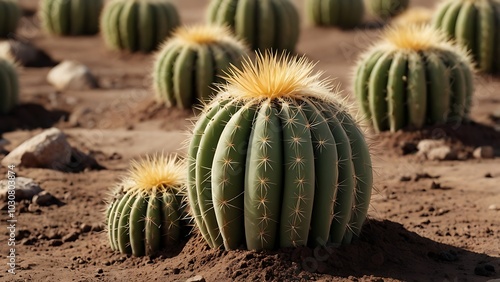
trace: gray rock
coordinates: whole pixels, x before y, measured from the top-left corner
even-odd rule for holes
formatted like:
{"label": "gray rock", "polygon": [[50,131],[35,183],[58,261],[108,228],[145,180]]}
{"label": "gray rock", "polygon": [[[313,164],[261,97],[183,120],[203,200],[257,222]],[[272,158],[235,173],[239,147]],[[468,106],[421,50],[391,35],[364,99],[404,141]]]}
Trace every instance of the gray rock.
{"label": "gray rock", "polygon": [[483,146],[475,149],[473,153],[474,158],[481,159],[490,159],[494,158],[495,154],[493,147],[489,146]]}
{"label": "gray rock", "polygon": [[2,166],[14,165],[18,166],[47,168],[58,169],[63,169],[66,165],[70,163],[72,154],[72,149],[63,132],[56,128],[51,128],[43,132],[24,142],[5,157],[2,161]]}
{"label": "gray rock", "polygon": [[33,202],[34,203],[39,206],[45,206],[56,205],[60,203],[60,201],[52,195],[46,191],[44,191],[34,196],[32,200]]}
{"label": "gray rock", "polygon": [[206,281],[203,276],[199,275],[195,275],[197,276],[194,276],[190,278],[187,279],[186,282],[204,282]]}
{"label": "gray rock", "polygon": [[427,159],[432,160],[440,160],[438,161],[447,160],[456,160],[457,158],[457,154],[455,150],[454,150],[448,146],[439,146],[441,147],[434,148],[429,151],[426,155]]}
{"label": "gray rock", "polygon": [[[34,196],[42,192],[43,190],[33,179],[22,177],[17,177],[15,181],[15,201],[19,202],[26,199],[31,201]],[[8,199],[8,180],[0,180],[0,200],[7,201]]]}
{"label": "gray rock", "polygon": [[67,90],[80,90],[93,89],[98,87],[96,79],[87,66],[75,61],[64,61],[52,69],[49,73],[47,77],[48,82],[52,85],[58,90],[62,91]]}
{"label": "gray rock", "polygon": [[445,145],[445,144],[444,140],[440,140],[424,139],[419,142],[417,146],[418,152],[419,154],[423,154],[425,155],[431,151],[431,150]]}

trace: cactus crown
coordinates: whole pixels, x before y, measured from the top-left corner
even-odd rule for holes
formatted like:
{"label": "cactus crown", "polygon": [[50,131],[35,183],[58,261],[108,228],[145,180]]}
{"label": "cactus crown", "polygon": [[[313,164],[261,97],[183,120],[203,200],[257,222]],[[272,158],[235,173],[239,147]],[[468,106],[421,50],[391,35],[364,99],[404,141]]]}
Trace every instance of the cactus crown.
{"label": "cactus crown", "polygon": [[314,72],[315,64],[310,62],[304,57],[300,57],[296,56],[292,57],[284,53],[279,55],[268,52],[264,54],[257,52],[255,63],[248,58],[244,59],[241,70],[233,65],[226,74],[227,85],[221,86],[221,96],[234,99],[237,101],[247,101],[283,98],[303,98],[312,97],[324,100],[335,100],[337,98],[330,93],[332,88],[329,80],[321,79],[323,72]]}
{"label": "cactus crown", "polygon": [[240,45],[244,46],[243,42],[240,41],[233,36],[231,30],[227,26],[211,25],[195,25],[193,26],[187,26],[179,27],[174,33],[174,38],[180,41],[185,44],[190,45],[197,45],[210,44],[218,42],[228,42],[236,45]]}
{"label": "cactus crown", "polygon": [[185,190],[181,188],[185,185],[186,175],[186,169],[184,160],[179,160],[176,155],[168,157],[162,154],[149,156],[139,161],[133,160],[127,176],[122,181],[124,192],[134,192],[151,195],[153,194],[165,192],[171,192],[177,194],[182,194]]}

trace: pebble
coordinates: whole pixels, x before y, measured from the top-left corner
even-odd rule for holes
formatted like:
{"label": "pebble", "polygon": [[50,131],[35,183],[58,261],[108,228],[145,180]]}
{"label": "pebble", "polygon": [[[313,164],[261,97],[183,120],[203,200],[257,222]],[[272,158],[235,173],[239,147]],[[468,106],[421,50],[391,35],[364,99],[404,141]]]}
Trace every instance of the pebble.
{"label": "pebble", "polygon": [[204,282],[206,281],[203,276],[199,275],[195,275],[197,276],[194,276],[190,278],[189,278],[184,282]]}
{"label": "pebble", "polygon": [[82,223],[80,226],[80,230],[84,233],[90,232],[92,230],[92,226],[88,225],[89,224]]}
{"label": "pebble", "polygon": [[79,236],[79,233],[75,232],[72,232],[66,235],[62,238],[63,242],[73,242],[77,240]]}
{"label": "pebble", "polygon": [[63,243],[63,241],[58,239],[54,240],[49,241],[49,246],[58,247],[56,246],[61,246]]}
{"label": "pebble", "polygon": [[494,158],[495,154],[493,147],[489,146],[483,146],[475,149],[473,153],[474,158],[479,159],[490,159]]}
{"label": "pebble", "polygon": [[498,211],[500,210],[500,206],[498,206],[494,204],[490,205],[488,208],[489,210],[493,210]]}
{"label": "pebble", "polygon": [[58,199],[56,198],[48,192],[47,191],[43,191],[36,195],[34,196],[32,200],[36,205],[41,206],[47,206],[54,205],[59,203]]}

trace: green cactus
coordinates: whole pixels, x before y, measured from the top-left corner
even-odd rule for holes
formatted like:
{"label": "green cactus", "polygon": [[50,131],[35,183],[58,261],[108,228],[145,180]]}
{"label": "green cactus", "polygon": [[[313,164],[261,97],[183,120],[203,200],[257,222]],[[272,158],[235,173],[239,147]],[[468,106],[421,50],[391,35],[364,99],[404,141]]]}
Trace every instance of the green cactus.
{"label": "green cactus", "polygon": [[395,131],[407,127],[418,129],[427,124],[440,124],[448,122],[458,123],[468,118],[473,92],[473,74],[471,62],[469,57],[464,49],[447,41],[445,35],[429,26],[410,25],[396,27],[387,31],[383,40],[363,55],[358,65],[355,80],[355,94],[365,117],[372,120],[374,128],[377,132],[388,130]]}
{"label": "green cactus", "polygon": [[212,95],[215,85],[225,82],[222,77],[231,64],[239,66],[243,57],[247,54],[246,46],[238,40],[234,38],[228,28],[219,26],[194,26],[178,29],[173,37],[166,42],[156,59],[153,72],[154,86],[157,98],[169,107],[176,106],[185,109],[190,108],[197,100],[205,101]]}
{"label": "green cactus", "polygon": [[410,0],[365,0],[366,5],[369,12],[374,15],[382,19],[388,19],[392,17],[396,16],[403,12],[408,8]]}
{"label": "green cactus", "polygon": [[19,97],[19,85],[18,76],[15,68],[13,64],[6,60],[0,58],[0,115],[8,114],[18,103]]}
{"label": "green cactus", "polygon": [[49,33],[57,35],[92,35],[99,32],[99,19],[103,4],[103,0],[41,0],[40,15],[43,28]]}
{"label": "green cactus", "polygon": [[479,70],[488,73],[496,73],[500,72],[500,1],[494,0],[446,0],[438,7],[433,20],[433,25],[447,33],[449,36],[465,46],[471,53]]}
{"label": "green cactus", "polygon": [[208,23],[227,25],[234,29],[236,35],[247,42],[251,48],[255,50],[260,49],[286,50],[293,52],[297,43],[300,31],[299,23],[300,21],[298,13],[293,3],[289,0],[269,0],[265,1],[255,0],[212,0],[208,9]]}
{"label": "green cactus", "polygon": [[146,53],[156,49],[160,43],[164,41],[180,23],[180,19],[177,11],[174,5],[168,1],[146,0],[115,0],[110,2],[105,6],[101,20],[101,29],[106,43],[110,48],[118,50],[127,50],[131,52],[139,51]]}
{"label": "green cactus", "polygon": [[13,0],[0,0],[0,38],[4,38],[8,37],[10,33],[14,33],[16,30],[22,13],[17,1]]}
{"label": "green cactus", "polygon": [[327,26],[338,26],[342,28],[354,28],[362,22],[364,14],[364,5],[363,0],[306,0],[305,4],[309,21],[316,25]]}
{"label": "green cactus", "polygon": [[127,254],[132,254],[136,256],[152,255],[161,249],[177,246],[180,241],[186,215],[185,201],[185,166],[183,161],[176,160],[176,156],[168,158],[161,155],[159,156],[149,157],[141,162],[133,162],[128,176],[114,190],[106,210],[106,224],[108,231],[108,238],[112,249]]}
{"label": "green cactus", "polygon": [[252,250],[271,249],[282,247],[326,245],[327,241],[336,244],[349,243],[354,235],[358,235],[366,217],[372,189],[372,171],[369,151],[362,132],[326,82],[320,79],[320,74],[313,74],[313,65],[304,58],[280,57],[267,53],[263,55],[258,54],[256,62],[244,61],[242,69],[232,68],[227,77],[228,83],[205,109],[195,126],[188,153],[188,199],[197,225],[208,244],[213,248],[236,249],[243,245]]}

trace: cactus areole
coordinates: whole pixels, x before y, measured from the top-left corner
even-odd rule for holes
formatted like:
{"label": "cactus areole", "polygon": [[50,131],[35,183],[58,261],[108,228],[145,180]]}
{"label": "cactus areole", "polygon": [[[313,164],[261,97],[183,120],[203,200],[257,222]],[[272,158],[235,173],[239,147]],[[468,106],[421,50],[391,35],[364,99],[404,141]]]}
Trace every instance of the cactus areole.
{"label": "cactus areole", "polygon": [[372,189],[372,169],[369,151],[362,132],[326,82],[320,79],[320,73],[313,73],[313,65],[302,58],[268,55],[258,55],[255,63],[244,61],[242,69],[233,68],[226,78],[228,83],[205,109],[195,126],[189,149],[188,198],[197,226],[209,245],[214,248],[236,249],[245,246],[251,250],[273,249],[283,247],[308,246],[349,243],[354,235],[358,235],[366,217]]}
{"label": "cactus areole", "polygon": [[382,40],[363,55],[358,65],[354,83],[355,93],[364,116],[372,121],[375,131],[396,131],[404,128],[419,129],[426,125],[431,125],[447,123],[458,124],[469,117],[473,91],[473,74],[471,60],[463,48],[446,40],[445,35],[429,26],[413,26],[399,26],[388,30]]}
{"label": "cactus areole", "polygon": [[156,156],[147,158],[141,162],[133,162],[129,174],[117,187],[113,192],[110,203],[106,211],[106,221],[108,232],[108,238],[112,249],[127,254],[132,254],[136,256],[152,255],[161,249],[176,246],[179,242],[181,235],[181,229],[183,224],[185,191],[185,167],[182,161],[176,161],[175,157]]}
{"label": "cactus areole", "polygon": [[496,0],[446,0],[438,7],[433,19],[433,25],[445,32],[459,43],[467,47],[473,56],[479,70],[489,73],[500,73],[500,1]]}

